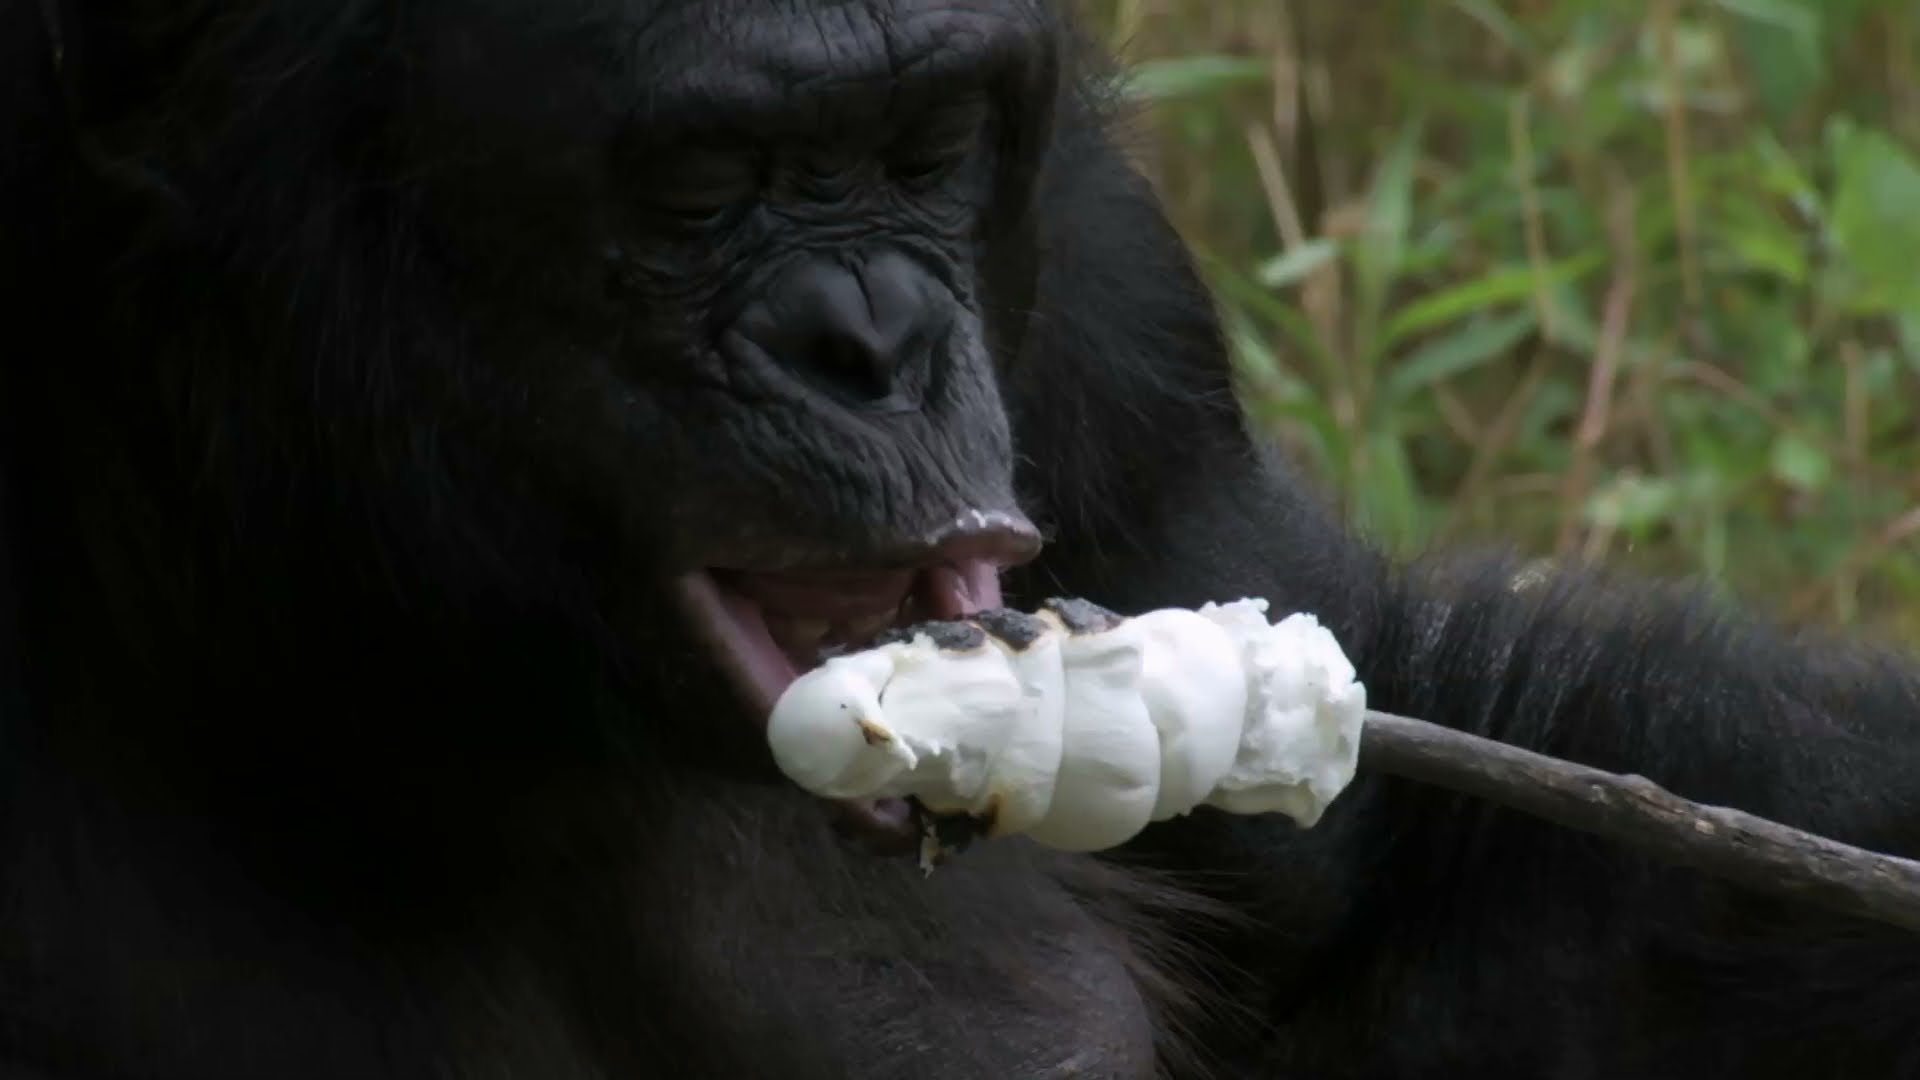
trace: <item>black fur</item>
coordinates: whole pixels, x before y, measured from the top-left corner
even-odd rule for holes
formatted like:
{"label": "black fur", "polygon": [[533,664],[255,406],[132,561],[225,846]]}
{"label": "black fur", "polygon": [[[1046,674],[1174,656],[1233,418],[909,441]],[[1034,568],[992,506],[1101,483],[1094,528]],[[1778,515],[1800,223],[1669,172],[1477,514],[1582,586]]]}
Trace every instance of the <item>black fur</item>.
{"label": "black fur", "polygon": [[[1205,813],[1160,827],[1111,860],[1056,857],[1012,840],[978,845],[935,875],[850,851],[808,798],[751,776],[735,699],[661,597],[665,573],[715,556],[773,558],[786,545],[885,557],[961,506],[1021,503],[1052,537],[1044,556],[1009,579],[1012,606],[1077,595],[1122,612],[1256,596],[1322,616],[1352,654],[1376,704],[1602,766],[1878,849],[1920,855],[1920,679],[1911,660],[1766,628],[1677,591],[1568,570],[1521,588],[1517,564],[1493,557],[1390,568],[1245,433],[1209,300],[1147,186],[1121,158],[1104,68],[1038,4],[777,3],[772,0],[278,0],[231,10],[208,0],[56,2],[65,48],[58,67],[39,0],[0,0],[0,430],[0,1076],[56,1080],[445,1077],[1503,1077],[1920,1076],[1920,941],[1754,896],[1569,833],[1414,786],[1362,777],[1314,830]],[[667,138],[742,129],[748,146],[788,146],[798,115],[855,135],[919,73],[970,56],[996,72],[991,157],[958,166],[919,200],[882,205],[817,190],[774,230],[669,235],[657,208],[740,180]],[[911,364],[797,372],[771,367],[749,312],[819,247],[884,240],[914,251],[938,283],[907,286],[933,313]],[[797,64],[731,64],[778,49]]]}

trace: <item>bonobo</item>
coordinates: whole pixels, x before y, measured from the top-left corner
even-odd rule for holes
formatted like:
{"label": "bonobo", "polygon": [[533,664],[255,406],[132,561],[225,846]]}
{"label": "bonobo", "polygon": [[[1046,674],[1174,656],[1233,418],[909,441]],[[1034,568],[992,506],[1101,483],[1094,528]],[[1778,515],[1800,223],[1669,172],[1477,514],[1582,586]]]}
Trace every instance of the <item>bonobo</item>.
{"label": "bonobo", "polygon": [[255,0],[0,0],[0,425],[0,1076],[56,1080],[727,1077],[1875,1077],[1920,1074],[1920,941],[1753,894],[1465,800],[1363,776],[1315,827],[1196,811],[1098,858],[994,841],[927,879],[901,850],[905,808],[887,801],[826,805],[779,779],[761,731],[770,696],[836,644],[912,619],[1081,596],[1122,613],[1255,596],[1320,617],[1355,661],[1373,704],[1539,748],[1885,851],[1920,854],[1920,678],[1912,661],[1862,646],[1797,638],[1680,593],[1569,568],[1522,589],[1504,558],[1453,556],[1396,567],[1352,535],[1245,428],[1211,303],[1149,188],[1122,156],[1112,71],[1059,7],[1032,0]]}

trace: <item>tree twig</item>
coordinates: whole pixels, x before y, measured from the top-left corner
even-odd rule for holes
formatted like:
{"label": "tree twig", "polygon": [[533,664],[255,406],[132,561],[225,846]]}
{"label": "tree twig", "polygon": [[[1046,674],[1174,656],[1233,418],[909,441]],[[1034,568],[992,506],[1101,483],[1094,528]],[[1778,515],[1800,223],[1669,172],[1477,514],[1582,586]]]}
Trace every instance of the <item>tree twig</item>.
{"label": "tree twig", "polygon": [[1370,710],[1363,727],[1360,767],[1445,788],[1630,846],[1666,862],[1703,870],[1756,890],[1791,897],[1920,932],[1920,863],[1843,844],[1738,810],[1695,803],[1676,796],[1643,777],[1609,773],[1415,719]]}

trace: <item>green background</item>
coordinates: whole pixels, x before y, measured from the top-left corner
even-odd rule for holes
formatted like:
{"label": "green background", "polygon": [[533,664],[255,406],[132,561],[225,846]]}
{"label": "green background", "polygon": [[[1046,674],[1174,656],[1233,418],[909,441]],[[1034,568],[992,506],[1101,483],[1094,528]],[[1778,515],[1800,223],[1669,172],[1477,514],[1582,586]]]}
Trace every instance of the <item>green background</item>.
{"label": "green background", "polygon": [[1600,558],[1663,574],[1699,575],[1746,602],[1791,620],[1836,622],[1920,644],[1920,132],[1920,4],[1902,0],[1087,0],[1093,27],[1128,60],[1140,114],[1135,145],[1220,294],[1251,409],[1327,480],[1365,529],[1399,551],[1490,540],[1565,559]]}

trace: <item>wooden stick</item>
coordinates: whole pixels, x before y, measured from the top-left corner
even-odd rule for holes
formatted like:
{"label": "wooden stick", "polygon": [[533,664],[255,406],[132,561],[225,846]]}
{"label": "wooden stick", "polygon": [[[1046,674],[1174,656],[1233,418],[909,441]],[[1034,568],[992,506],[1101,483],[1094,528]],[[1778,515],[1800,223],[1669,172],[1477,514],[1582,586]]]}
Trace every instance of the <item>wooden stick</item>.
{"label": "wooden stick", "polygon": [[1866,851],[1733,809],[1695,803],[1676,796],[1643,777],[1609,773],[1415,719],[1369,711],[1362,730],[1361,768],[1431,784],[1629,845],[1666,862],[1703,870],[1762,892],[1780,894],[1920,932],[1920,862]]}

